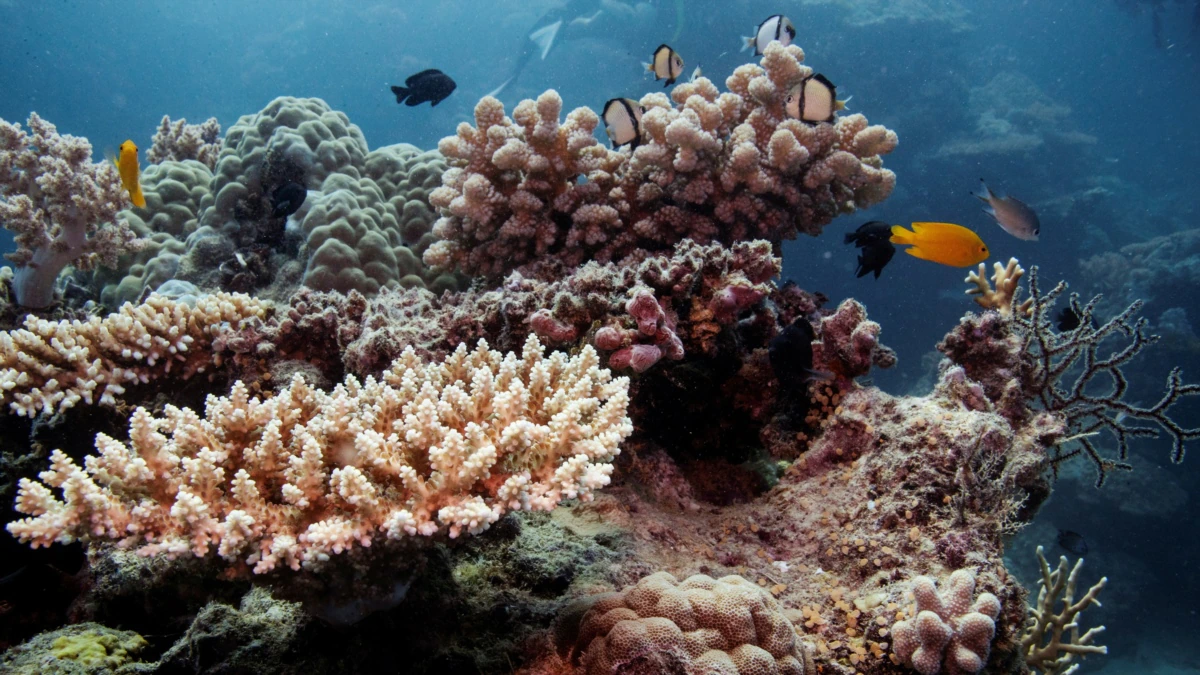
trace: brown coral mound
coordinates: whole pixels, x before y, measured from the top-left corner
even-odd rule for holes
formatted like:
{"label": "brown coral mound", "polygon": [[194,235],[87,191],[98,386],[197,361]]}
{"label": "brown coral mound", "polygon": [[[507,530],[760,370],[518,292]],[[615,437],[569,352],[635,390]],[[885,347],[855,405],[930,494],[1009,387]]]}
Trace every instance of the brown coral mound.
{"label": "brown coral mound", "polygon": [[588,675],[622,675],[701,672],[735,675],[804,675],[815,672],[791,622],[784,615],[781,605],[769,594],[740,576],[730,575],[717,580],[701,573],[680,582],[668,572],[657,572],[621,592],[601,597],[583,618],[577,642],[577,655]]}

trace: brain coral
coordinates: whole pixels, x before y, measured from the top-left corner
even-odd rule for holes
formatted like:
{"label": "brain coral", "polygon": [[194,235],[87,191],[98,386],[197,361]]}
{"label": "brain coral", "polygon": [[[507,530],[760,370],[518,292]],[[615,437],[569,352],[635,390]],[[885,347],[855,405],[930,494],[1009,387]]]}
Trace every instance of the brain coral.
{"label": "brain coral", "polygon": [[810,675],[816,672],[793,627],[774,597],[740,576],[728,576],[715,580],[705,575],[695,575],[681,582],[668,572],[658,572],[619,592],[600,597],[581,621],[576,654],[588,675],[623,675],[696,672],[717,675]]}
{"label": "brain coral", "polygon": [[146,202],[145,208],[134,208],[121,213],[134,231],[147,242],[145,248],[122,257],[116,270],[100,268],[93,275],[96,285],[101,288],[101,301],[110,308],[116,308],[123,303],[137,300],[146,288],[152,289],[175,276],[181,256],[185,250],[184,239],[197,229],[201,202],[208,196],[213,173],[203,164],[193,160],[164,162],[147,166],[141,174],[141,183]]}

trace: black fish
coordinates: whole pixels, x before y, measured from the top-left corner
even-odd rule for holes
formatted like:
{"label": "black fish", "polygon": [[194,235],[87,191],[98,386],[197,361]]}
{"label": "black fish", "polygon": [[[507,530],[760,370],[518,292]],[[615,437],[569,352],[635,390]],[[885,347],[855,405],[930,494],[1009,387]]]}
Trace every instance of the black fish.
{"label": "black fish", "polygon": [[1057,543],[1064,549],[1076,555],[1086,555],[1088,552],[1088,546],[1082,535],[1072,531],[1059,529],[1057,537]]}
{"label": "black fish", "polygon": [[770,362],[776,376],[785,390],[803,390],[804,385],[813,375],[813,354],[812,343],[815,338],[815,331],[807,319],[802,316],[796,319],[778,335],[770,340],[768,349]]}
{"label": "black fish", "polygon": [[273,191],[271,201],[273,217],[288,217],[297,211],[303,204],[307,196],[307,190],[297,182],[289,181],[278,187]]}
{"label": "black fish", "polygon": [[896,250],[890,239],[892,235],[890,225],[881,221],[869,221],[858,228],[854,233],[846,233],[844,243],[853,244],[862,250],[857,260],[856,278],[860,278],[870,272],[874,272],[874,277],[878,279],[883,269],[890,261],[894,255]]}
{"label": "black fish", "polygon": [[397,103],[402,103],[411,107],[429,101],[435,106],[450,95],[456,89],[456,84],[453,79],[436,69],[428,69],[415,74],[407,78],[405,82],[406,87],[392,86],[391,90],[396,95]]}
{"label": "black fish", "polygon": [[[1068,332],[1076,329],[1082,324],[1082,317],[1073,307],[1069,306],[1060,310],[1055,316],[1055,325],[1059,332]],[[1090,320],[1090,325],[1093,329],[1097,326],[1094,318]]]}

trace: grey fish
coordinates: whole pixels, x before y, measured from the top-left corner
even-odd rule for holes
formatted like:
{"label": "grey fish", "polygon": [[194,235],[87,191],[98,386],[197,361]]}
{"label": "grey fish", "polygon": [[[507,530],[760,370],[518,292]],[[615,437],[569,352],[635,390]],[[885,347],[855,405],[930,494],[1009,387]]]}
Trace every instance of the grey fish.
{"label": "grey fish", "polygon": [[999,197],[990,191],[981,177],[982,194],[972,194],[988,205],[983,210],[994,218],[999,225],[1007,232],[1013,236],[1023,240],[1032,241],[1037,241],[1040,230],[1040,222],[1036,213],[1028,206],[1016,198],[1008,196]]}
{"label": "grey fish", "polygon": [[407,77],[404,87],[396,86],[390,87],[398,103],[403,103],[410,107],[426,102],[431,102],[431,106],[435,106],[451,94],[456,89],[456,84],[453,79],[436,69],[428,69]]}
{"label": "grey fish", "polygon": [[1057,543],[1066,550],[1076,555],[1086,555],[1088,552],[1088,546],[1082,535],[1072,531],[1059,529],[1057,537]]}

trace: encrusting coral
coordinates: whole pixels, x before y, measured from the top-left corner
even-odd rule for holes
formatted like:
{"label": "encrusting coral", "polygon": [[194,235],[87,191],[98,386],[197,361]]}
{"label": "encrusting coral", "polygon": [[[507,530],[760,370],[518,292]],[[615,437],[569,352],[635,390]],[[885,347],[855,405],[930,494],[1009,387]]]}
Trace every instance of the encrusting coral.
{"label": "encrusting coral", "polygon": [[97,265],[115,267],[119,255],[137,248],[140,243],[125,221],[117,217],[117,212],[131,204],[114,165],[91,162],[92,148],[86,139],[69,135],[61,136],[54,125],[32,112],[27,123],[28,133],[15,124],[0,120],[0,222],[15,234],[16,252],[5,255],[17,266],[12,283],[16,303],[27,308],[44,308],[53,303],[56,279],[68,264],[87,271]]}
{"label": "encrusting coral", "polygon": [[[1079,600],[1075,601],[1075,593],[1083,558],[1079,559],[1068,574],[1068,560],[1062,555],[1057,568],[1052,571],[1043,553],[1043,547],[1038,546],[1036,551],[1041,573],[1037,603],[1029,608],[1029,618],[1020,643],[1026,654],[1026,662],[1029,666],[1041,669],[1042,675],[1069,675],[1079,669],[1079,663],[1070,663],[1078,656],[1090,654],[1107,654],[1107,647],[1093,644],[1095,637],[1106,629],[1102,626],[1091,628],[1080,635],[1079,614],[1091,605],[1100,606],[1097,596],[1107,583],[1107,578],[1102,578],[1087,591]],[[1057,611],[1054,606],[1061,602],[1062,606]]]}
{"label": "encrusting coral", "polygon": [[483,341],[470,353],[463,345],[441,364],[424,364],[409,348],[379,380],[349,378],[330,393],[314,390],[299,377],[273,397],[259,401],[239,382],[228,397],[209,397],[203,419],[193,411],[168,405],[160,418],[139,407],[131,416],[129,445],[99,433],[95,442],[99,454],[87,457],[82,468],[58,449],[39,482],[22,478],[16,508],[30,517],[7,524],[8,531],[34,547],[83,540],[114,540],[143,554],[206,556],[213,548],[230,563],[242,560],[260,574],[284,564],[293,569],[316,565],[357,545],[414,535],[479,533],[513,509],[551,510],[563,499],[584,498],[610,482],[611,462],[633,427],[626,414],[629,381],[599,367],[597,354],[588,347],[572,358],[560,353],[543,356],[541,343],[531,336],[521,355],[492,352]]}
{"label": "encrusting coral", "polygon": [[725,81],[730,91],[722,94],[706,77],[674,87],[670,99],[659,92],[642,97],[641,145],[631,153],[609,150],[592,138],[600,120],[590,108],[577,108],[560,121],[563,100],[552,90],[517,105],[509,119],[500,101],[486,96],[475,108],[475,127],[461,123],[455,136],[443,139],[438,147],[453,167],[429,199],[443,214],[433,229],[439,240],[424,253],[429,266],[498,278],[509,271],[550,258],[573,268],[588,260],[619,261],[638,252],[663,250],[688,237],[702,244],[763,238],[775,244],[800,232],[815,234],[836,216],[878,203],[889,195],[896,179],[879,158],[896,147],[897,135],[881,126],[869,126],[861,114],[840,117],[832,124],[809,125],[786,117],[783,104],[790,87],[812,74],[799,47],[770,44],[758,65],[742,65]]}
{"label": "encrusting coral", "polygon": [[975,597],[975,573],[960,569],[951,574],[941,592],[937,590],[934,580],[927,577],[917,577],[912,582],[912,593],[916,602],[915,616],[895,623],[892,627],[895,653],[900,660],[924,675],[935,675],[943,672],[947,675],[965,675],[978,673],[986,663],[995,631],[995,622],[1001,611],[1000,601],[994,594],[984,592]]}
{"label": "encrusting coral", "polygon": [[93,316],[84,321],[53,321],[27,316],[23,328],[0,333],[0,402],[18,415],[31,417],[56,415],[80,403],[115,405],[128,386],[167,376],[183,380],[221,365],[221,354],[212,346],[215,340],[229,331],[235,331],[247,320],[267,316],[268,304],[245,295],[217,293],[200,296],[193,304],[153,294],[142,304],[125,303],[118,311],[103,318]]}

